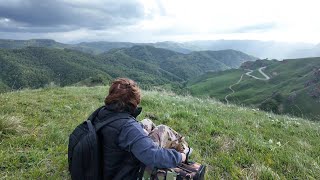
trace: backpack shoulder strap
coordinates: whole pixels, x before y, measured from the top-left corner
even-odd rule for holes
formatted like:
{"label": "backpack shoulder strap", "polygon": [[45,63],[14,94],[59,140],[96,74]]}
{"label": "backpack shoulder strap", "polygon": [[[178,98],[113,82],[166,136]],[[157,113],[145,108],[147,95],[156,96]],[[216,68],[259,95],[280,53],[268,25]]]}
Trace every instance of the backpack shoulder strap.
{"label": "backpack shoulder strap", "polygon": [[106,106],[102,106],[100,107],[93,112],[88,118],[89,119],[86,119],[91,121],[97,116],[101,109],[102,109]]}
{"label": "backpack shoulder strap", "polygon": [[96,124],[95,126],[96,132],[100,130],[103,127],[117,120],[122,119],[130,119],[130,115],[126,113],[118,113],[113,116],[109,117],[105,120]]}

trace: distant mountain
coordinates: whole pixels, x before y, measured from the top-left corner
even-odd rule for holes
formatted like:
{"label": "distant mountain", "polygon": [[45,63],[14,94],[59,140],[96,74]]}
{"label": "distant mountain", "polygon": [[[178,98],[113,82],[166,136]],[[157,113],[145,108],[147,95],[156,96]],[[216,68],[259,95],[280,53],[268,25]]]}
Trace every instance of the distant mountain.
{"label": "distant mountain", "polygon": [[77,44],[72,45],[71,49],[73,49],[88,53],[94,54],[98,54],[109,51],[109,50],[117,48],[129,48],[135,45],[134,43],[126,42],[108,42],[100,41],[98,42],[84,42]]}
{"label": "distant mountain", "polygon": [[152,46],[134,46],[129,48],[114,49],[98,55],[89,54],[69,49],[52,49],[37,47],[31,47],[20,49],[0,49],[0,91],[5,91],[11,89],[28,88],[38,88],[53,83],[63,86],[75,84],[83,84],[88,85],[91,81],[93,85],[99,83],[103,84],[116,77],[129,77],[137,81],[143,86],[166,85],[177,87],[189,78],[202,74],[208,71],[217,71],[234,67],[239,67],[242,62],[255,59],[254,57],[232,50],[212,52],[194,52],[190,54],[184,54],[160,48],[156,48]]}
{"label": "distant mountain", "polygon": [[84,42],[76,44],[65,44],[57,42],[53,40],[43,39],[19,40],[0,40],[0,48],[11,49],[29,47],[27,46],[39,47],[56,48],[61,49],[66,48],[80,51],[93,54],[100,54],[116,48],[129,48],[138,45],[144,46],[148,45],[153,47],[166,49],[185,54],[189,54],[193,51],[208,51],[206,50],[214,51],[230,49],[239,51],[264,59],[264,58],[275,59],[297,58],[310,57],[316,57],[320,55],[319,45],[316,46],[312,44],[304,43],[287,43],[271,41],[245,40],[219,40],[197,41],[193,41],[181,43],[166,41],[164,42],[148,43],[114,42],[99,41],[97,42]]}
{"label": "distant mountain", "polygon": [[100,54],[104,52],[110,51],[111,49],[122,48],[129,48],[136,45],[148,45],[153,46],[158,48],[162,48],[182,53],[189,53],[192,51],[181,46],[183,45],[178,43],[172,42],[168,42],[146,43],[141,43],[119,42],[109,42],[105,41],[89,42],[83,42],[76,44],[66,44],[57,42],[53,40],[47,39],[42,39],[20,40],[14,40],[0,39],[0,48],[7,49],[19,49],[27,47],[37,47],[56,48],[61,49],[66,48],[93,54]]}
{"label": "distant mountain", "polygon": [[[313,57],[317,55],[311,50],[315,47],[313,44],[303,43],[287,43],[271,41],[246,40],[213,40],[211,41],[192,41],[183,43],[185,47],[189,47],[189,49],[200,50],[215,50],[232,49],[240,51],[260,58],[279,59],[291,58],[308,57]],[[304,50],[310,50],[308,51],[302,51]]]}
{"label": "distant mountain", "polygon": [[[276,113],[286,113],[306,117],[317,120],[320,120],[320,113],[319,109],[320,105],[320,57],[314,58],[293,59],[281,61],[260,60],[253,62],[247,62],[242,65],[240,69],[236,69],[218,72],[204,74],[189,81],[187,86],[193,95],[200,96],[208,96],[216,98],[222,101],[226,101],[225,98],[229,94],[227,98],[229,102],[240,104],[251,105],[267,111],[272,111]],[[272,79],[266,81],[265,78],[258,70],[260,68],[266,66],[266,69],[260,70]],[[254,70],[250,74],[259,79],[256,79],[251,76],[246,75],[248,69]]]}
{"label": "distant mountain", "polygon": [[29,47],[40,47],[53,48],[62,49],[64,48],[71,49],[87,53],[94,54],[99,54],[110,50],[116,48],[122,48],[131,47],[135,45],[134,43],[124,42],[106,42],[102,41],[96,42],[84,42],[76,44],[66,44],[57,42],[53,40],[47,39],[42,39],[20,40],[12,40],[0,39],[0,48],[7,49],[19,49]]}
{"label": "distant mountain", "polygon": [[157,48],[162,48],[167,49],[178,52],[185,54],[187,54],[193,51],[191,48],[189,48],[185,47],[183,43],[179,43],[175,42],[166,41],[164,42],[159,42],[148,44]]}
{"label": "distant mountain", "polygon": [[27,47],[39,47],[56,48],[61,49],[70,47],[70,45],[65,44],[57,42],[53,40],[49,39],[39,39],[21,40],[16,40],[0,39],[0,48],[7,49],[19,49]]}

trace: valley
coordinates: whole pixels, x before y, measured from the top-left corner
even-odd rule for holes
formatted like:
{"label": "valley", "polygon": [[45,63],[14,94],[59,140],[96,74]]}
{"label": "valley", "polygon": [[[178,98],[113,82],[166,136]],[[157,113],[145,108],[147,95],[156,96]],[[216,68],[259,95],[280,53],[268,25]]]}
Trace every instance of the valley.
{"label": "valley", "polygon": [[[103,42],[89,43],[79,43],[83,46],[89,46],[93,48],[104,48],[105,52],[93,53],[87,53],[74,49],[67,45],[50,40],[31,40],[27,41],[0,41],[1,46],[7,49],[0,49],[0,92],[4,92],[28,88],[41,88],[51,86],[87,86],[106,85],[113,79],[117,77],[130,77],[138,82],[143,89],[151,89],[155,88],[169,90],[182,94],[190,92],[192,95],[215,98],[227,103],[241,104],[258,108],[263,110],[311,118],[318,120],[320,114],[317,110],[319,98],[319,82],[317,68],[319,68],[318,58],[312,58],[292,59],[280,61],[274,60],[256,60],[259,59],[236,50],[204,51],[192,51],[185,53],[154,47],[152,43],[148,45],[118,42],[110,43]],[[155,43],[163,47],[171,43]]]}
{"label": "valley", "polygon": [[[260,109],[277,113],[281,113],[295,115],[308,118],[315,120],[319,120],[320,116],[320,112],[318,110],[320,93],[319,89],[320,85],[319,71],[320,63],[319,58],[306,58],[302,59],[295,59],[280,61],[275,61],[261,60],[253,62],[244,63],[241,67],[241,69],[206,74],[196,78],[187,85],[191,93],[196,96],[208,96],[230,103],[241,104],[255,107]],[[259,78],[258,75],[252,75],[253,71],[259,73]],[[230,86],[231,88],[232,92],[230,95]],[[244,78],[240,78],[244,74]],[[253,69],[250,71],[247,69]]]}

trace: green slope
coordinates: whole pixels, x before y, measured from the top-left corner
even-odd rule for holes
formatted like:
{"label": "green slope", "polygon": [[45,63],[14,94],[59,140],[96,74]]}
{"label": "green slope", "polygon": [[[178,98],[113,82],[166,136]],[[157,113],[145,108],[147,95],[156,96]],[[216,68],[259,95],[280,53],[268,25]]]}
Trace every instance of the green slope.
{"label": "green slope", "polygon": [[[320,124],[300,119],[276,115],[231,105],[226,105],[212,100],[178,96],[171,93],[148,91],[143,91],[143,98],[141,104],[144,109],[139,119],[152,115],[157,118],[154,122],[167,124],[184,135],[193,149],[192,159],[207,165],[206,179],[320,179],[320,143],[319,138]],[[67,160],[67,152],[68,136],[75,127],[84,120],[93,110],[101,105],[106,94],[108,87],[66,87],[49,89],[29,90],[0,94],[0,177],[7,179],[69,179]]]}
{"label": "green slope", "polygon": [[241,75],[246,71],[242,70],[228,70],[226,71],[216,72],[212,73],[208,73],[204,75],[197,78],[193,79],[189,82],[188,82],[187,86],[191,91],[193,95],[198,96],[205,96],[214,97],[220,99],[224,99],[224,95],[227,91],[227,93],[231,93],[231,90],[227,90],[232,83],[236,83],[239,79]]}
{"label": "green slope", "polygon": [[[267,65],[267,67],[264,72],[272,78],[267,81],[258,80],[244,75],[241,83],[233,87],[236,93],[229,96],[228,100],[235,103],[255,106],[265,110],[280,113],[287,113],[318,120],[320,120],[319,102],[320,92],[320,77],[319,73],[320,63],[320,58],[306,58],[302,59],[294,59],[282,61],[260,61],[245,63],[242,67],[256,70],[252,75],[256,74],[258,68]],[[188,87],[192,94],[199,96],[211,96],[224,101],[224,97],[232,91],[229,88],[230,85],[236,83],[242,74],[246,72],[245,70],[231,70],[218,73],[206,74],[188,83]],[[263,77],[261,74],[259,78]]]}

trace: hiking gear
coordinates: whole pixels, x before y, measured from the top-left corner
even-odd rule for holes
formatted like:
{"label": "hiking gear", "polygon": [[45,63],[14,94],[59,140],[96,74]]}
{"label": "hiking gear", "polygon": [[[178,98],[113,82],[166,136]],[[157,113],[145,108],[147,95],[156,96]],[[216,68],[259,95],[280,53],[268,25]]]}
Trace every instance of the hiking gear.
{"label": "hiking gear", "polygon": [[179,152],[183,153],[185,150],[189,151],[188,148],[188,144],[185,140],[183,136],[182,136],[178,133],[168,126],[162,124],[157,126],[149,119],[142,119],[144,120],[140,121],[144,129],[148,132],[148,136],[152,139],[157,146],[168,149],[174,149]]}
{"label": "hiking gear", "polygon": [[141,113],[142,109],[142,107],[137,107],[132,114],[133,117],[135,118]]}
{"label": "hiking gear", "polygon": [[193,149],[188,146],[189,147],[185,149],[184,153],[186,154],[186,158],[185,163],[188,163],[189,161],[190,155],[192,154],[193,150]]}
{"label": "hiking gear", "polygon": [[152,169],[148,167],[146,167],[144,171],[143,176],[138,180],[176,180],[176,179],[178,175],[174,170],[170,169]]}
{"label": "hiking gear", "polygon": [[175,168],[172,169],[178,174],[177,179],[178,180],[190,179],[195,180],[203,180],[204,178],[206,167],[205,165],[202,165],[198,163],[194,162],[186,162],[188,163],[183,163]]}
{"label": "hiking gear", "polygon": [[167,169],[151,169],[147,167],[145,169],[143,175],[141,179],[144,180],[194,180],[204,180],[205,171],[206,167],[205,166],[198,163],[190,162],[188,163],[183,163],[179,165],[175,168]]}
{"label": "hiking gear", "polygon": [[109,113],[108,117],[104,117],[104,119],[100,120],[97,117],[99,113],[104,107],[104,105],[93,112],[86,121],[76,127],[74,131],[69,135],[68,156],[69,170],[71,174],[71,178],[79,180],[84,179],[102,179],[101,155],[102,157],[99,136],[97,136],[97,132],[102,128],[107,125],[120,119],[128,119],[129,115],[126,113]]}

